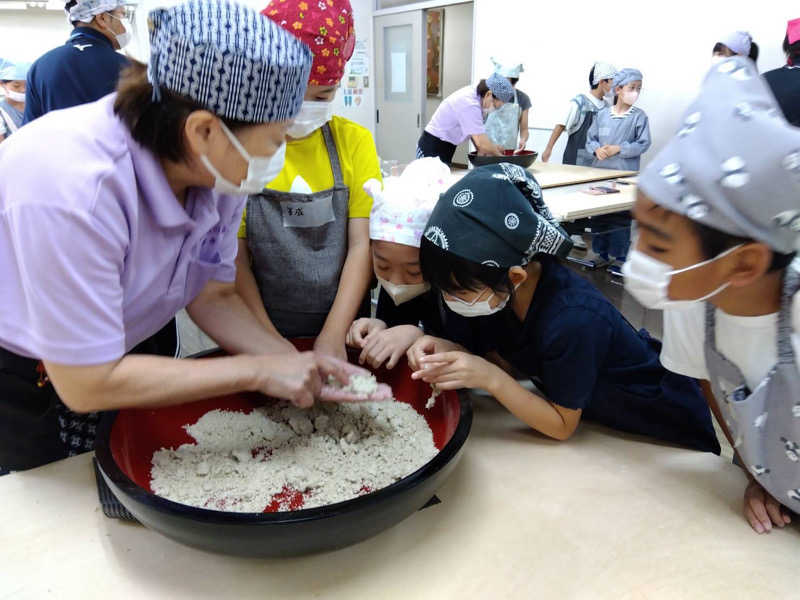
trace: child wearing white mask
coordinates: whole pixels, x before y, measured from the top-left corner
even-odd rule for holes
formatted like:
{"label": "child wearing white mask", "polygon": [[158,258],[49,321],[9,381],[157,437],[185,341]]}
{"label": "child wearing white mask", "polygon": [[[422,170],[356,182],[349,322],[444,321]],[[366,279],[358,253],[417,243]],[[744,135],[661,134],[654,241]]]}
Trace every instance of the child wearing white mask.
{"label": "child wearing white mask", "polygon": [[612,85],[615,96],[614,105],[600,111],[590,127],[587,137],[586,151],[595,158],[591,166],[609,169],[638,171],[640,166],[640,156],[650,148],[651,140],[648,118],[644,111],[635,106],[642,89],[643,74],[635,69],[625,68],[615,74]]}
{"label": "child wearing white mask", "polygon": [[440,195],[447,189],[451,176],[449,168],[436,157],[427,157],[415,161],[408,165],[401,175],[384,179],[383,189],[377,180],[368,181],[365,188],[374,200],[370,220],[370,234],[374,273],[380,285],[376,317],[357,319],[351,327],[347,340],[348,345],[361,350],[359,362],[377,368],[385,364],[387,368],[393,368],[417,339],[427,332],[438,331],[438,309],[436,298],[422,276],[419,259],[420,241],[430,215]]}
{"label": "child wearing white mask", "polygon": [[735,450],[749,480],[744,493],[744,515],[758,534],[789,524],[791,511],[800,512],[800,311],[800,275],[792,263],[800,238],[800,130],[786,122],[772,93],[749,58],[735,56],[713,66],[696,101],[688,108],[678,133],[642,174],[634,215],[638,223],[638,239],[623,270],[628,291],[649,308],[664,309],[664,346],[660,360],[672,371],[701,380],[709,403]]}
{"label": "child wearing white mask", "polygon": [[5,98],[0,101],[0,142],[16,131],[21,127],[24,115],[26,79],[30,64],[21,62],[19,63],[5,63],[0,69],[0,87],[3,91]]}
{"label": "child wearing white mask", "polygon": [[239,232],[239,253],[237,257],[237,289],[264,326],[286,338],[315,337],[314,351],[342,359],[346,358],[345,340],[351,323],[360,314],[369,314],[367,292],[372,275],[369,245],[369,218],[372,200],[362,187],[369,179],[382,179],[374,140],[367,129],[348,119],[333,114],[333,102],[355,45],[352,9],[349,0],[332,0],[322,4],[292,0],[272,0],[261,13],[313,49],[314,59],[302,108],[287,132],[284,163],[276,176],[261,192],[250,196]]}
{"label": "child wearing white mask", "polygon": [[[507,163],[475,169],[443,194],[430,217],[420,248],[421,271],[443,303],[442,337],[425,336],[416,341],[407,354],[414,376],[442,389],[483,388],[528,426],[556,440],[568,440],[584,417],[623,431],[646,435],[699,450],[719,452],[709,410],[695,381],[669,373],[658,362],[660,344],[643,330],[638,333],[595,287],[559,262],[571,250],[572,243],[544,203],[540,186],[526,170]],[[511,373],[534,381],[538,390],[529,392]]]}

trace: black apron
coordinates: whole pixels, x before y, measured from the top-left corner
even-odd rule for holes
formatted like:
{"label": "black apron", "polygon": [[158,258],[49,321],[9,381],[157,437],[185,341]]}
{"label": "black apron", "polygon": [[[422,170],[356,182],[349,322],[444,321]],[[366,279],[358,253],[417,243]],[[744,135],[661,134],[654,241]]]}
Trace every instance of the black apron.
{"label": "black apron", "polygon": [[579,129],[568,137],[567,145],[563,155],[562,163],[581,166],[592,166],[594,157],[585,149],[588,132],[597,114],[597,108],[587,100],[581,96],[572,101],[578,102],[579,110],[583,113],[583,118]]}
{"label": "black apron", "polygon": [[425,131],[424,131],[418,142],[416,154],[416,158],[431,157],[439,158],[445,165],[451,166],[452,162],[457,146],[451,143],[441,139]]}
{"label": "black apron", "polygon": [[[48,379],[40,361],[20,356],[0,347],[0,475],[13,471],[34,468],[58,460],[93,450],[99,413],[78,414],[72,411],[63,404]],[[130,353],[175,356],[178,344],[175,319],[173,319],[157,333],[133,349]]]}

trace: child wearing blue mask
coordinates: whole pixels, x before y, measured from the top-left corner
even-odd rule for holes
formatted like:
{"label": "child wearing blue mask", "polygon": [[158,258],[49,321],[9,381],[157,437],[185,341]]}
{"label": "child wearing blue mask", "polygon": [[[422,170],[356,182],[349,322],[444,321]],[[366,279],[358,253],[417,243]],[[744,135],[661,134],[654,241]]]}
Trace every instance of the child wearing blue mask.
{"label": "child wearing blue mask", "polygon": [[[557,440],[568,440],[584,417],[624,431],[646,435],[699,450],[720,452],[709,413],[696,382],[667,372],[658,362],[660,344],[644,331],[637,332],[597,289],[558,261],[570,251],[571,242],[543,202],[540,186],[526,170],[506,163],[475,169],[442,195],[431,216],[420,247],[421,272],[436,292],[443,309],[442,337],[425,336],[416,341],[407,354],[416,377],[442,389],[479,388],[487,390],[514,415],[534,429]],[[506,371],[512,371],[532,380],[539,390],[530,392]]]}
{"label": "child wearing blue mask", "polygon": [[734,448],[749,480],[744,493],[744,516],[758,534],[790,523],[790,511],[800,512],[800,337],[799,274],[792,264],[800,234],[800,131],[785,120],[773,95],[750,60],[735,56],[713,66],[697,99],[687,111],[678,133],[640,176],[640,194],[634,209],[640,235],[623,269],[627,289],[645,306],[664,310],[665,329],[662,362],[669,370],[702,380],[709,404]]}

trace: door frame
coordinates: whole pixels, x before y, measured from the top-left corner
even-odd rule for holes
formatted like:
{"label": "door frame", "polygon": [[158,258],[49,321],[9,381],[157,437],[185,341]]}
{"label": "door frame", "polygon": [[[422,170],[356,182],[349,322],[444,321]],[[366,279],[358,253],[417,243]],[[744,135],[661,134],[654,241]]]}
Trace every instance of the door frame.
{"label": "door frame", "polygon": [[430,0],[410,3],[405,5],[382,9],[378,9],[379,0],[375,0],[373,7],[373,17],[390,15],[405,12],[409,12],[417,10],[424,10],[432,8],[437,8],[461,4],[474,4],[474,0]]}

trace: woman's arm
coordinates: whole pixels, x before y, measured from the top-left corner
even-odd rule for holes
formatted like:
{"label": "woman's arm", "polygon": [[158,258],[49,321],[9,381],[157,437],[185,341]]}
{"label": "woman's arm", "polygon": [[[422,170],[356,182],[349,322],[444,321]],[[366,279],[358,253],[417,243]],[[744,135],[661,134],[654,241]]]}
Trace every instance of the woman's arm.
{"label": "woman's arm", "polygon": [[187,307],[188,314],[199,327],[224,349],[232,354],[262,354],[289,353],[295,352],[294,346],[278,334],[274,327],[267,328],[240,296],[234,283],[225,283],[209,281],[200,293]]}
{"label": "woman's arm", "polygon": [[348,251],[334,302],[320,334],[315,344],[315,350],[346,360],[346,349],[345,342],[347,334],[365,298],[372,276],[372,265],[369,234],[369,218],[350,218],[348,225]]}
{"label": "woman's arm", "polygon": [[479,155],[499,156],[503,156],[503,149],[499,146],[491,141],[487,134],[472,135],[471,138],[476,148]]}

